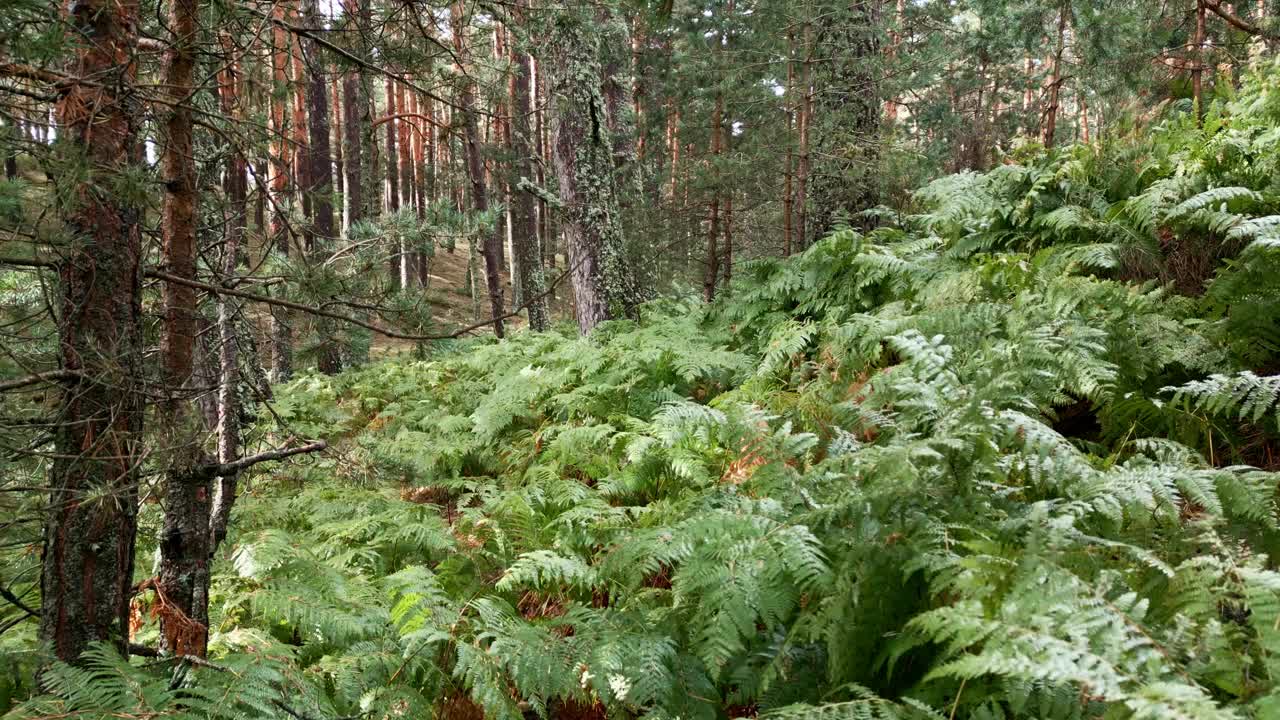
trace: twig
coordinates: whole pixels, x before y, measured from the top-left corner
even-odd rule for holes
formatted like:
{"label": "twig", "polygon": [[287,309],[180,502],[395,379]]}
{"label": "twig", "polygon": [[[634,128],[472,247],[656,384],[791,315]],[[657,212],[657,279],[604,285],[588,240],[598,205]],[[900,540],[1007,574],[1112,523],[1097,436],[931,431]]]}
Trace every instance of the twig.
{"label": "twig", "polygon": [[2,586],[0,586],[0,596],[32,617],[38,617],[41,615],[40,611],[33,609],[25,604],[20,598]]}

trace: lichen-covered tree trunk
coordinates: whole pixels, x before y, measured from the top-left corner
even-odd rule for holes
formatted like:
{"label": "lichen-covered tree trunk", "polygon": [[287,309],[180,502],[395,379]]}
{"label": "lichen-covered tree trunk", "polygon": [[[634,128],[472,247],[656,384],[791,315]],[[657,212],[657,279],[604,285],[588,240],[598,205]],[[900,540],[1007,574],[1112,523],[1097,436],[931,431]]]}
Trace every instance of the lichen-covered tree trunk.
{"label": "lichen-covered tree trunk", "polygon": [[[161,615],[161,650],[169,654],[204,656],[207,646],[211,478],[201,469],[207,462],[201,447],[203,431],[200,414],[192,413],[188,393],[194,368],[193,357],[197,324],[196,293],[191,286],[170,282],[164,288],[165,319],[162,340],[162,374],[167,398],[160,408],[171,446],[166,470],[163,525],[159,542],[160,560],[157,588],[167,599],[166,610]],[[161,161],[165,189],[161,222],[164,264],[168,273],[192,281],[196,274],[196,172],[193,143],[192,99],[199,0],[170,0],[169,25],[172,35],[165,59],[164,86],[170,102]]]}
{"label": "lichen-covered tree trunk", "polygon": [[562,228],[567,242],[578,324],[582,333],[588,333],[602,321],[634,314],[636,295],[631,271],[626,262],[614,183],[613,146],[608,125],[608,115],[601,87],[601,70],[597,40],[587,17],[569,8],[556,14],[547,43],[549,51],[548,71],[554,118],[553,153],[564,217]]}
{"label": "lichen-covered tree trunk", "polygon": [[810,216],[813,238],[821,238],[843,220],[855,224],[859,213],[877,204],[880,160],[880,129],[882,106],[879,86],[880,62],[879,20],[882,0],[841,0],[831,5],[818,3],[818,40],[810,51],[815,52],[814,107],[808,119],[813,147],[809,196]]}
{"label": "lichen-covered tree trunk", "polygon": [[[530,328],[537,331],[546,330],[548,323],[548,307],[545,296],[545,278],[537,229],[536,198],[524,183],[535,182],[531,116],[533,104],[533,82],[531,57],[516,41],[511,49],[515,71],[512,96],[513,122],[511,137],[512,152],[516,165],[517,186],[513,198],[512,242],[519,275],[522,280],[523,300],[528,305],[527,310]],[[529,0],[516,0],[517,18],[521,26],[528,29]]]}
{"label": "lichen-covered tree trunk", "polygon": [[66,73],[92,82],[69,84],[56,108],[62,149],[82,161],[87,173],[60,176],[77,185],[60,189],[63,219],[74,240],[66,244],[59,260],[60,294],[58,320],[60,365],[83,379],[66,387],[54,441],[54,456],[49,482],[51,489],[42,553],[40,639],[58,659],[75,663],[91,642],[111,641],[127,652],[127,621],[133,572],[143,425],[140,208],[133,205],[128,194],[111,191],[116,177],[142,163],[137,134],[143,115],[135,94],[135,51],[138,5],[128,0],[77,0],[67,3],[65,19],[73,49]]}

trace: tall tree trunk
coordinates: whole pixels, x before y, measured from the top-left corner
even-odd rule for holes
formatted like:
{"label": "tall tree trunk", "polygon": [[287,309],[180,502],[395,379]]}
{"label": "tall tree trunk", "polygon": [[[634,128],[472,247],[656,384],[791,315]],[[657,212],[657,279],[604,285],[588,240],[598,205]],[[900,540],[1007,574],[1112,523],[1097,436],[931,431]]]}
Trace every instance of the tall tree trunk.
{"label": "tall tree trunk", "polygon": [[[385,143],[387,179],[384,195],[388,214],[394,214],[400,210],[400,178],[398,156],[398,135],[396,113],[401,112],[397,105],[397,100],[393,80],[389,78],[386,81],[386,111],[388,119],[385,124]],[[402,246],[397,232],[391,232],[391,246],[388,258],[388,279],[391,287],[403,287],[400,283],[401,277]]]}
{"label": "tall tree trunk", "polygon": [[[903,40],[902,32],[905,25],[906,0],[896,0],[894,23],[889,34],[890,43],[886,56],[890,66],[895,65],[898,59],[900,47]],[[885,103],[885,117],[892,124],[896,124],[899,114],[899,109],[901,104],[899,96],[895,95]],[[891,68],[890,72],[895,72],[896,68]]]}
{"label": "tall tree trunk", "polygon": [[[290,95],[292,102],[292,114],[290,123],[293,187],[306,222],[301,227],[302,247],[308,253],[312,251],[314,242],[312,220],[310,166],[310,155],[307,113],[307,74],[304,68],[302,48],[303,38],[290,32]],[[298,3],[302,0],[293,0],[287,12],[290,22],[296,25],[300,24]]]}
{"label": "tall tree trunk", "polygon": [[[333,170],[331,154],[328,85],[322,71],[327,66],[316,42],[308,40],[303,44],[307,73],[306,91],[308,110],[307,116],[309,133],[307,170],[308,194],[311,206],[312,235],[317,248],[331,248],[336,237],[333,197]],[[315,327],[321,344],[317,365],[322,373],[333,374],[341,370],[342,363],[333,320],[318,317]],[[309,27],[323,27],[317,0],[307,0],[305,9]]]}
{"label": "tall tree trunk", "polygon": [[724,253],[723,270],[724,288],[727,292],[732,278],[734,250],[733,237],[733,198],[734,192],[731,188],[724,199]]}
{"label": "tall tree trunk", "polygon": [[[364,205],[360,217],[364,219],[375,218],[383,209],[381,188],[383,183],[374,121],[377,116],[373,79],[370,72],[363,66],[357,70],[358,88],[356,103],[359,119],[357,125],[360,142],[360,160],[363,165],[360,175],[363,184],[361,195]],[[366,63],[373,64],[372,13],[371,0],[349,0],[357,5],[356,18],[359,30],[358,55]]]}
{"label": "tall tree trunk", "polygon": [[710,155],[712,181],[711,198],[709,209],[709,225],[706,240],[705,264],[703,278],[703,289],[704,301],[709,303],[714,299],[719,272],[719,259],[717,243],[720,232],[720,199],[719,166],[722,147],[723,105],[723,94],[717,94],[711,119],[710,134]]}
{"label": "tall tree trunk", "polygon": [[[532,95],[535,110],[534,112],[536,143],[535,151],[539,160],[535,165],[536,180],[540,188],[546,188],[546,168],[552,166],[552,154],[549,125],[546,110],[549,100],[546,87],[547,77],[543,61],[535,57],[532,78],[535,86]],[[539,197],[537,204],[538,232],[543,255],[543,268],[555,268],[557,261],[557,250],[556,235],[553,231],[549,204],[545,198]],[[553,287],[551,298],[555,297]]]}
{"label": "tall tree trunk", "polygon": [[786,145],[787,149],[785,159],[782,206],[783,220],[783,256],[790,256],[793,251],[793,180],[795,160],[794,138],[793,133],[795,126],[795,70],[794,65],[795,43],[794,31],[788,31],[787,38],[788,49],[787,70],[787,82],[785,91],[786,137]]}
{"label": "tall tree trunk", "polygon": [[[293,163],[288,123],[291,96],[289,77],[289,67],[291,63],[290,40],[286,30],[280,25],[286,21],[285,6],[277,4],[274,11],[278,23],[272,26],[273,45],[271,53],[272,89],[270,104],[271,140],[269,151],[270,159],[271,223],[269,240],[270,248],[283,258],[288,258],[290,249],[290,230],[287,215],[291,201],[290,174]],[[292,373],[292,336],[289,313],[283,307],[271,306],[271,321],[272,379],[277,382],[287,381]]]}
{"label": "tall tree trunk", "polygon": [[[534,181],[534,165],[530,117],[533,105],[533,76],[530,56],[513,42],[511,50],[515,67],[512,104],[513,126],[511,137],[513,157],[516,163],[516,174],[520,181],[513,196],[513,253],[518,264],[530,326],[535,331],[544,331],[548,324],[548,308],[545,296],[545,280],[537,230],[536,198],[522,183]],[[517,20],[521,27],[528,28],[529,0],[516,0]]]}
{"label": "tall tree trunk", "polygon": [[811,167],[810,142],[810,124],[813,111],[812,69],[814,48],[812,24],[807,21],[804,28],[804,56],[801,85],[802,95],[797,124],[799,129],[799,158],[796,182],[796,195],[795,202],[797,217],[795,232],[795,241],[801,249],[808,247],[808,185]]}
{"label": "tall tree trunk", "polygon": [[76,0],[67,4],[65,17],[74,49],[66,74],[94,82],[68,85],[56,108],[62,147],[86,162],[88,177],[59,193],[66,227],[79,241],[66,244],[59,265],[61,293],[58,323],[61,368],[81,374],[87,381],[68,385],[63,395],[50,476],[50,506],[46,520],[42,553],[40,639],[61,661],[76,662],[91,642],[113,642],[121,652],[127,652],[128,618],[133,571],[143,427],[140,208],[133,206],[125,195],[103,191],[119,173],[140,168],[142,159],[136,133],[142,116],[134,95],[137,3],[129,0]]}
{"label": "tall tree trunk", "polygon": [[341,100],[342,93],[339,81],[339,75],[335,69],[331,68],[332,73],[330,87],[332,105],[331,124],[331,152],[333,156],[332,182],[339,202],[335,204],[334,211],[341,219],[335,218],[334,235],[343,234],[347,226],[346,212],[342,200],[346,197],[345,182],[343,115]]}
{"label": "tall tree trunk", "polygon": [[[188,394],[194,369],[193,356],[197,325],[195,289],[187,285],[167,282],[164,289],[165,318],[162,339],[162,373],[166,397],[161,410],[170,441],[174,446],[165,477],[165,495],[158,588],[168,599],[160,619],[161,649],[170,654],[205,656],[208,627],[210,478],[200,467],[208,463],[201,448],[203,431],[200,415],[192,412]],[[199,0],[170,0],[169,25],[173,36],[165,56],[164,87],[170,102],[161,161],[165,189],[161,222],[165,271],[190,281],[196,278],[197,179],[193,148],[192,97]]]}
{"label": "tall tree trunk", "polygon": [[347,224],[348,230],[358,222],[366,218],[366,202],[363,196],[364,184],[362,170],[367,161],[362,158],[362,136],[360,102],[360,80],[354,73],[346,75],[343,80],[344,130],[343,141],[345,199]]}
{"label": "tall tree trunk", "polygon": [[[305,56],[307,115],[308,126],[307,193],[311,200],[313,233],[320,246],[330,246],[336,236],[333,207],[333,174],[329,108],[328,85],[322,71],[326,66],[315,41],[307,41],[302,48]],[[309,27],[322,27],[322,22],[316,0],[307,0],[306,13]]]}
{"label": "tall tree trunk", "polygon": [[[217,441],[219,463],[228,463],[235,459],[239,451],[240,399],[239,335],[237,331],[237,320],[240,310],[235,297],[219,294],[217,303],[219,350],[219,367]],[[236,277],[240,266],[246,229],[247,164],[244,154],[236,147],[229,157],[224,180],[228,204],[221,270],[224,280]],[[216,550],[225,536],[231,508],[236,498],[238,475],[233,473],[219,477],[214,488],[210,524],[210,551]],[[242,119],[239,64],[234,57],[231,38],[227,35],[224,45],[227,54],[220,84],[221,109],[229,118]]]}
{"label": "tall tree trunk", "polygon": [[[414,202],[414,173],[412,161],[412,144],[410,127],[419,121],[415,118],[402,118],[397,123],[398,135],[397,139],[400,182],[400,207],[406,210],[412,210]],[[400,288],[407,290],[410,286],[414,261],[414,253],[407,246],[405,238],[401,236],[400,259]],[[407,104],[404,85],[396,81],[395,85],[396,103],[398,110],[401,114],[409,114],[410,110]]]}
{"label": "tall tree trunk", "polygon": [[[463,81],[459,94],[458,110],[463,113],[466,161],[472,196],[472,205],[477,212],[484,213],[489,209],[476,115],[473,82],[468,78]],[[498,253],[501,237],[495,230],[487,234],[483,242],[482,251],[495,335],[499,338],[504,337],[504,324],[501,318],[504,313],[503,290],[501,280],[501,261]],[[451,25],[453,29],[455,53],[464,73],[470,72],[467,45],[464,40],[465,32],[460,1],[451,4]]]}
{"label": "tall tree trunk", "polygon": [[1048,89],[1048,99],[1044,114],[1044,122],[1042,128],[1042,144],[1047,148],[1052,148],[1055,141],[1057,118],[1060,102],[1060,90],[1062,81],[1061,70],[1061,63],[1065,48],[1066,28],[1070,12],[1070,0],[1065,0],[1060,4],[1057,32],[1056,50],[1051,60],[1051,66]]}
{"label": "tall tree trunk", "polygon": [[1202,122],[1203,114],[1203,74],[1205,66],[1206,8],[1204,0],[1196,0],[1195,27],[1193,42],[1193,48],[1194,58],[1192,66],[1192,80],[1193,106],[1198,125]]}
{"label": "tall tree trunk", "polygon": [[588,19],[569,8],[558,13],[548,43],[552,56],[550,70],[555,120],[554,156],[564,214],[563,229],[567,241],[578,325],[584,335],[605,320],[634,314],[635,306],[631,270],[626,264],[613,177],[613,149],[608,126],[608,115],[599,80],[601,74],[598,47]]}

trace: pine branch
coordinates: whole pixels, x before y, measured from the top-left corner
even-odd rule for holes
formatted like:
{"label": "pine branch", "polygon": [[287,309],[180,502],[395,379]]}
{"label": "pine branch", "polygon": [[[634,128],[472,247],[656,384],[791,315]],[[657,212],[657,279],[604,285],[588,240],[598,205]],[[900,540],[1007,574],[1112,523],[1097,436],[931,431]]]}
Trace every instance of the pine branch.
{"label": "pine branch", "polygon": [[199,472],[207,476],[219,476],[223,477],[239,473],[259,463],[284,459],[292,456],[322,451],[328,447],[327,442],[323,440],[318,440],[299,447],[272,450],[250,456],[244,457],[228,463],[209,464],[200,467]]}

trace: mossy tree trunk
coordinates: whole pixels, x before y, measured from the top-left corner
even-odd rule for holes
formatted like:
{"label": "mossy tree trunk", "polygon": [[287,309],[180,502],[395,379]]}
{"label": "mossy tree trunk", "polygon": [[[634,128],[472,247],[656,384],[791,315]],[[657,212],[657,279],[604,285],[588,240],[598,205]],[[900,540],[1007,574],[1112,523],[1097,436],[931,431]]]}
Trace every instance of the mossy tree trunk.
{"label": "mossy tree trunk", "polygon": [[577,319],[581,333],[587,333],[603,321],[634,314],[636,293],[631,269],[626,262],[614,182],[614,149],[610,134],[606,104],[601,87],[601,66],[596,36],[587,17],[568,8],[555,14],[547,40],[549,91],[553,104],[554,128],[553,153],[563,211],[562,229],[567,243]]}

